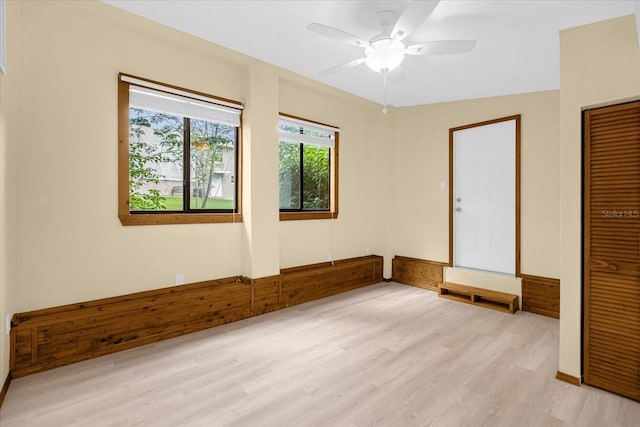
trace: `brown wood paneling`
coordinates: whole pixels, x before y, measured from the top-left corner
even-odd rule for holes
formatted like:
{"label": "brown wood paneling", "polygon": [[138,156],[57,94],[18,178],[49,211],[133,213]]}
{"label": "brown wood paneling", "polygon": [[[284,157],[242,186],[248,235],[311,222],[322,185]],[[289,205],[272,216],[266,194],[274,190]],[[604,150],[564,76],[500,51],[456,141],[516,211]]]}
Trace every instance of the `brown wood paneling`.
{"label": "brown wood paneling", "polygon": [[522,274],[522,307],[523,311],[531,312],[555,318],[559,318],[560,314],[560,280],[551,278]]}
{"label": "brown wood paneling", "polygon": [[584,252],[584,382],[640,401],[640,115],[640,102],[624,104],[585,111],[584,116]]}
{"label": "brown wood paneling", "polygon": [[244,277],[242,279],[244,283],[249,283],[252,287],[252,311],[253,315],[262,314],[282,308],[280,301],[280,275],[256,279],[252,279]]}
{"label": "brown wood paneling", "polygon": [[11,367],[21,368],[25,368],[30,366],[32,362],[31,352],[32,354],[32,333],[31,329],[15,329],[15,334],[12,326],[12,340],[14,344],[14,350],[11,352],[13,357],[12,363]]}
{"label": "brown wood paneling", "polygon": [[16,377],[154,342],[237,320],[251,316],[251,286],[239,282],[237,277],[204,282],[92,301],[14,315],[11,333],[15,338],[14,356],[11,367],[12,376]]}
{"label": "brown wood paneling", "polygon": [[325,297],[382,281],[382,257],[376,256],[368,256],[341,261],[329,262],[300,267],[296,267],[282,270],[281,275],[282,298],[281,303],[286,306],[290,306]]}
{"label": "brown wood paneling", "polygon": [[438,291],[439,287],[443,282],[443,269],[450,264],[400,256],[395,256],[392,262],[392,280],[396,282],[423,288],[429,290]]}
{"label": "brown wood paneling", "polygon": [[[254,279],[242,277],[233,277],[184,285],[15,314],[12,320],[10,358],[10,370],[14,378],[189,333],[279,309],[289,305],[309,301],[382,281],[382,258],[377,256],[365,257],[282,270],[280,275]],[[280,286],[286,282],[286,293]]]}

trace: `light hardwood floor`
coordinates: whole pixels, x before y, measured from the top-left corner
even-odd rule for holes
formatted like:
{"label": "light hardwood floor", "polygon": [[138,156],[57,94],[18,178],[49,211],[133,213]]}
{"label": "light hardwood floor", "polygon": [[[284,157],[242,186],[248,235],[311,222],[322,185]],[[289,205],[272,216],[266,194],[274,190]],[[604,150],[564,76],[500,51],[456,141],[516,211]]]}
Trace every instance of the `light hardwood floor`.
{"label": "light hardwood floor", "polygon": [[394,283],[382,283],[354,291],[155,344],[13,380],[0,415],[0,426],[305,426],[395,426],[412,425],[455,426],[640,426],[640,403],[587,386],[577,387],[555,380],[558,357],[558,320],[519,311],[513,315],[438,298],[437,293]]}

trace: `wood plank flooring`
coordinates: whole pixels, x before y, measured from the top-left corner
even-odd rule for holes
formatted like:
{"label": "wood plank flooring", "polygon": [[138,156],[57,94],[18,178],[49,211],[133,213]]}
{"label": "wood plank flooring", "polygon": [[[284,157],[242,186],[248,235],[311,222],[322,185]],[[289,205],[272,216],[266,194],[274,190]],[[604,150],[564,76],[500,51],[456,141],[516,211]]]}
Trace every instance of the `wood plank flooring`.
{"label": "wood plank flooring", "polygon": [[0,427],[21,426],[369,426],[639,426],[640,403],[587,386],[577,387],[555,380],[558,357],[558,320],[520,311],[512,315],[438,298],[437,293],[394,283],[381,283],[335,296],[150,345],[13,380],[0,414]]}

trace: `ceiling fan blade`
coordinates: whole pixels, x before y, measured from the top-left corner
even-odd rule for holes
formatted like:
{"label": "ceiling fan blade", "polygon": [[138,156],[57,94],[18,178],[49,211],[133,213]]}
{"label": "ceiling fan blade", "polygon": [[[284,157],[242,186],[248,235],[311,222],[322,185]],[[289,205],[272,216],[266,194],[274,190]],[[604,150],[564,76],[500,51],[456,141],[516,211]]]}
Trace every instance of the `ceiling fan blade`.
{"label": "ceiling fan blade", "polygon": [[408,46],[404,53],[412,55],[442,55],[466,53],[472,51],[476,45],[476,40],[441,40],[437,41],[434,41]]}
{"label": "ceiling fan blade", "polygon": [[321,72],[322,75],[329,75],[349,69],[353,68],[359,65],[364,63],[366,58],[362,57],[333,67],[328,69]]}
{"label": "ceiling fan blade", "polygon": [[315,32],[329,38],[357,46],[361,47],[365,47],[369,46],[369,43],[353,35],[332,27],[317,23],[312,23],[307,26],[308,30]]}
{"label": "ceiling fan blade", "polygon": [[440,0],[436,0],[432,1],[412,1],[398,19],[395,24],[391,32],[391,37],[397,40],[403,40],[418,26],[429,16],[440,2]]}

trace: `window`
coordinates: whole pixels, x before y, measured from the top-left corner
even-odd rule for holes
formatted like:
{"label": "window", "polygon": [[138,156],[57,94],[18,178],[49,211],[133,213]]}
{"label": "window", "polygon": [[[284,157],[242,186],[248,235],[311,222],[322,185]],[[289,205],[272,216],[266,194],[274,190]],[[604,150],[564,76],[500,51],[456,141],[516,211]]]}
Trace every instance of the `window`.
{"label": "window", "polygon": [[279,186],[280,220],[287,220],[336,218],[338,213],[338,187],[337,183],[338,171],[338,143],[339,129],[334,127],[312,122],[291,116],[281,114],[279,121],[279,151],[280,155]]}
{"label": "window", "polygon": [[240,173],[240,121],[242,104],[124,74],[119,75],[119,218],[124,225],[224,222],[241,222],[239,177]]}

